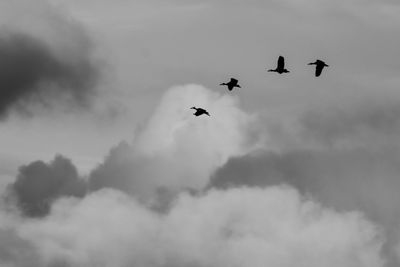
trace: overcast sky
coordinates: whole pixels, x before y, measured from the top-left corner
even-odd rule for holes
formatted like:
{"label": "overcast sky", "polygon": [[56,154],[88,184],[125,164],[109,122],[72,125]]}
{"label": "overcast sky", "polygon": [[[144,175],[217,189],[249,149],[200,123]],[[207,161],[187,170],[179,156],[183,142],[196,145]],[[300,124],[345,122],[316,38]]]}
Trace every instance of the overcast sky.
{"label": "overcast sky", "polygon": [[[400,41],[396,33],[400,20],[397,15],[399,7],[395,1],[348,1],[344,2],[320,1],[252,1],[244,3],[240,1],[129,1],[73,1],[53,0],[48,4],[39,2],[34,4],[27,1],[6,1],[2,3],[2,24],[24,30],[53,42],[65,43],[57,26],[51,23],[56,13],[69,22],[77,24],[93,43],[90,53],[98,60],[104,73],[97,87],[101,93],[95,101],[100,108],[96,114],[62,114],[46,113],[29,120],[14,118],[1,123],[1,158],[18,160],[49,159],[56,153],[63,153],[74,159],[80,168],[86,171],[105,154],[109,147],[121,139],[132,138],[136,128],[152,111],[163,93],[171,86],[192,83],[200,84],[217,91],[222,91],[218,84],[232,76],[239,79],[244,88],[239,93],[243,108],[261,113],[282,115],[314,106],[322,107],[351,105],[355,102],[376,101],[394,101],[400,96],[397,92],[399,80],[397,74],[400,67],[397,50]],[[305,64],[317,58],[324,59],[333,66],[321,79],[311,79],[312,69]],[[293,72],[283,77],[267,73],[266,68],[272,68],[278,55],[286,56],[288,68]]]}
{"label": "overcast sky", "polygon": [[[29,266],[280,266],[305,266],[396,267],[400,261],[400,197],[396,195],[400,187],[400,52],[400,2],[392,0],[354,0],[344,1],[314,0],[163,0],[2,0],[0,6],[0,183],[5,199],[0,208],[0,265],[18,267]],[[266,71],[275,67],[279,55],[284,56],[290,73],[281,75]],[[314,77],[314,66],[306,65],[318,59],[323,60],[329,65],[318,78]],[[218,84],[228,81],[231,77],[237,78],[242,88],[230,92]],[[200,106],[210,111],[211,117],[193,117],[191,106]]]}

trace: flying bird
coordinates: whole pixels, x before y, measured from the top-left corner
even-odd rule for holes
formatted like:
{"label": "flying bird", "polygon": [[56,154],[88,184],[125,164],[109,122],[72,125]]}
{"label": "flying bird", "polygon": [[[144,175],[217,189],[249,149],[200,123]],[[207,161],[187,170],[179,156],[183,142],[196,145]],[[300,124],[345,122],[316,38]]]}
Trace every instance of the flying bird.
{"label": "flying bird", "polygon": [[308,64],[309,65],[316,65],[315,76],[318,77],[320,76],[324,67],[329,67],[329,65],[327,65],[324,61],[317,59],[316,61]]}
{"label": "flying bird", "polygon": [[234,78],[231,78],[229,82],[227,83],[222,83],[219,85],[225,85],[227,86],[229,91],[231,91],[235,88],[234,87],[242,88],[241,87],[238,83],[238,80]]}
{"label": "flying bird", "polygon": [[192,115],[199,116],[204,114],[209,116],[211,115],[206,110],[201,108],[200,108],[192,107],[190,108],[196,110],[196,112]]}
{"label": "flying bird", "polygon": [[272,72],[276,72],[280,74],[284,73],[288,73],[289,72],[286,68],[285,70],[285,61],[283,56],[279,56],[277,63],[277,65],[276,69],[270,69],[267,71]]}

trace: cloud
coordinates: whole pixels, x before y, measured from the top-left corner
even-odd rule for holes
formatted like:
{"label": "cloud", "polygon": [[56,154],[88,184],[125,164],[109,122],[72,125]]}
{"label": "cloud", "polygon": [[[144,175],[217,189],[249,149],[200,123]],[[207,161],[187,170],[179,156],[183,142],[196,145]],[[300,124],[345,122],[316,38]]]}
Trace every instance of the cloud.
{"label": "cloud", "polygon": [[307,150],[290,151],[282,153],[269,152],[247,155],[230,159],[222,168],[218,169],[211,179],[209,187],[226,188],[245,186],[264,187],[284,183],[291,184],[305,194],[309,193],[324,204],[343,210],[350,210],[355,209],[365,211],[368,216],[375,220],[389,224],[400,223],[398,216],[399,209],[397,204],[400,200],[396,192],[400,185],[398,177],[400,158],[400,152],[383,151],[379,153],[363,149],[351,149],[349,150],[331,150],[327,151]]}
{"label": "cloud", "polygon": [[331,108],[317,109],[300,114],[290,127],[283,127],[274,133],[270,134],[271,142],[275,144],[274,148],[232,158],[222,167],[217,170],[212,176],[209,188],[228,188],[244,186],[265,187],[284,183],[294,186],[304,194],[310,194],[325,205],[344,211],[349,210],[359,210],[365,213],[368,218],[378,223],[384,228],[387,235],[384,251],[390,266],[397,266],[398,262],[395,256],[395,247],[399,242],[400,209],[398,205],[400,198],[397,192],[400,187],[399,175],[400,151],[398,144],[399,123],[398,119],[399,109],[394,100],[360,104],[344,105],[340,108]]}
{"label": "cloud", "polygon": [[[93,94],[99,74],[99,69],[92,56],[93,45],[88,35],[78,24],[66,19],[66,15],[38,0],[38,5],[33,5],[31,11],[19,16],[28,7],[24,1],[17,1],[14,3],[4,4],[2,13],[8,13],[3,16],[0,21],[4,26],[0,32],[0,119],[5,119],[13,110],[25,114],[32,115],[37,107],[62,107],[66,109],[84,107],[88,105],[90,98]],[[24,17],[19,21],[15,20],[15,17]],[[30,19],[30,24],[26,21]]]}
{"label": "cloud", "polygon": [[[87,180],[83,180],[77,172],[76,168],[70,160],[62,156],[58,156],[51,162],[36,161],[20,168],[15,182],[9,185],[8,198],[15,197],[16,203],[25,215],[38,217],[47,215],[53,202],[63,196],[83,197],[87,191],[95,191],[105,188],[117,189],[132,195],[141,201],[160,211],[165,211],[180,191],[194,192],[202,189],[207,184],[211,173],[217,168],[225,163],[229,157],[243,154],[255,148],[259,143],[259,137],[255,134],[256,118],[240,109],[237,98],[216,93],[199,85],[187,85],[172,88],[166,92],[159,105],[145,124],[137,133],[132,143],[122,142],[111,150],[102,163],[92,170]],[[195,117],[190,107],[194,105],[201,106],[208,109],[212,117]]]}
{"label": "cloud", "polygon": [[17,205],[24,214],[35,217],[46,215],[49,211],[52,203],[57,199],[64,196],[72,196],[81,197],[85,195],[86,191],[86,185],[85,181],[81,180],[75,167],[70,160],[61,156],[57,156],[48,164],[42,161],[37,161],[33,162],[28,165],[20,167],[19,172],[16,178],[16,181],[8,186],[8,199],[14,199]]}
{"label": "cloud", "polygon": [[[241,110],[237,97],[217,93],[198,85],[189,85],[173,87],[166,92],[154,112],[145,124],[137,133],[132,144],[123,143],[112,149],[102,164],[91,173],[89,181],[91,189],[97,189],[105,187],[117,188],[125,192],[132,193],[140,198],[148,199],[161,187],[176,191],[187,188],[201,189],[208,183],[209,175],[218,167],[224,164],[229,157],[246,153],[257,147],[260,141],[256,133],[256,117]],[[211,117],[196,117],[192,115],[191,106],[200,106],[210,111]]]}
{"label": "cloud", "polygon": [[28,241],[21,238],[18,234],[15,229],[6,228],[3,224],[0,227],[0,265],[6,267],[17,267],[39,266],[38,255],[36,254],[34,246]]}
{"label": "cloud", "polygon": [[[53,207],[50,215],[41,220],[24,220],[13,226],[18,237],[33,246],[40,266],[154,266],[260,266],[271,265],[284,267],[293,265],[320,266],[380,267],[384,265],[380,255],[382,240],[377,228],[357,212],[340,213],[323,207],[313,201],[305,199],[294,188],[284,187],[273,187],[265,189],[255,189],[245,188],[222,191],[211,191],[201,196],[181,195],[167,214],[161,215],[146,208],[130,197],[118,191],[110,190],[102,190],[91,194],[80,200],[71,198],[59,200]],[[13,259],[8,257],[8,263],[13,267]]]}
{"label": "cloud", "polygon": [[[208,266],[215,263],[219,265],[278,264],[289,266],[298,261],[313,266],[321,263],[321,259],[331,259],[323,253],[338,256],[323,263],[348,266],[384,266],[379,254],[382,245],[387,266],[396,266],[396,246],[398,241],[399,209],[397,204],[400,200],[397,193],[400,152],[397,148],[388,146],[395,138],[397,127],[393,125],[392,106],[364,110],[358,106],[337,113],[324,109],[318,116],[306,114],[298,122],[301,127],[291,134],[299,143],[304,139],[304,148],[286,146],[280,151],[254,151],[260,145],[259,120],[241,110],[235,97],[216,93],[198,85],[188,85],[169,89],[150,118],[136,134],[132,143],[123,142],[112,149],[104,161],[91,173],[88,181],[89,193],[81,199],[73,198],[61,199],[52,197],[50,213],[45,217],[35,221],[24,219],[17,236],[35,247],[36,254],[32,257],[40,259],[42,266],[141,265],[178,266],[182,265]],[[192,105],[205,107],[212,117],[194,117],[189,109]],[[288,184],[326,206],[337,210],[326,209],[299,195],[296,190],[276,185]],[[386,241],[382,240],[378,230],[358,213],[348,211],[362,211],[368,219],[383,227]],[[225,212],[237,214],[227,225],[217,224],[227,216]],[[277,229],[286,233],[268,238],[263,236]],[[80,229],[88,229],[95,221],[102,223],[83,235]],[[370,140],[385,140],[385,136],[394,137],[387,142],[371,143]],[[125,210],[118,210],[126,206],[134,211],[135,219]],[[181,193],[189,188],[194,189],[197,194]],[[314,215],[303,215],[310,205]],[[212,253],[217,249],[214,244],[222,251],[222,257]],[[135,227],[122,233],[125,224]],[[83,243],[74,240],[87,234]],[[280,217],[272,224],[268,218]],[[175,240],[162,232],[173,233]],[[252,217],[242,224],[240,218]],[[161,234],[164,239],[154,236],[154,232]],[[319,230],[308,230],[309,224]],[[101,236],[102,232],[110,232],[109,236]],[[163,243],[171,244],[165,251]],[[112,247],[116,242],[124,247]],[[119,190],[100,190],[103,188],[113,188]],[[386,131],[380,129],[390,123]],[[127,249],[135,256],[127,256]],[[366,133],[361,141],[356,138]],[[195,229],[184,229],[187,224]],[[151,248],[157,248],[156,256]],[[297,251],[301,246],[308,249]],[[326,139],[325,134],[333,134]],[[335,225],[339,220],[341,227]],[[287,224],[292,219],[296,222]],[[325,127],[333,127],[331,131]]]}

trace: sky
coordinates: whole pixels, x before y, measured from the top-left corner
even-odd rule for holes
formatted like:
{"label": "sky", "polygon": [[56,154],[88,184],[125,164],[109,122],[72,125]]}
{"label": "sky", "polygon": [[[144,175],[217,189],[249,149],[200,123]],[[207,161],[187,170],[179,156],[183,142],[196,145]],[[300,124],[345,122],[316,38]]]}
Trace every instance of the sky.
{"label": "sky", "polygon": [[[399,17],[400,5],[397,1],[351,0],[347,1],[309,0],[202,0],[36,0],[3,0],[0,6],[0,267],[21,267],[135,266],[144,267],[192,266],[197,267],[229,266],[394,267],[400,265],[400,179],[400,91]],[[284,56],[290,73],[281,75],[269,72],[280,55]],[[318,59],[323,60],[329,65],[318,78],[314,77],[314,66],[306,65]],[[238,78],[241,88],[230,91],[219,85],[232,77]],[[211,116],[193,117],[191,106],[206,108]]]}

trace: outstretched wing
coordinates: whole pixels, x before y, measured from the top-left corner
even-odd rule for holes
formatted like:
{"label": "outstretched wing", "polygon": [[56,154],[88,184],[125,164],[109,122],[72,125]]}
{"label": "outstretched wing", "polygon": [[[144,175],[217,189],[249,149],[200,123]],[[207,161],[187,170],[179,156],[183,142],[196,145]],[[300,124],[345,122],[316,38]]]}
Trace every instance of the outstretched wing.
{"label": "outstretched wing", "polygon": [[234,78],[231,78],[230,83],[234,84],[235,86],[238,82],[238,80]]}
{"label": "outstretched wing", "polygon": [[316,67],[315,76],[318,77],[320,76],[324,67],[324,65],[322,64],[317,64]]}
{"label": "outstretched wing", "polygon": [[279,56],[277,64],[277,68],[280,69],[284,69],[285,65],[285,61],[283,56]]}
{"label": "outstretched wing", "polygon": [[198,111],[199,116],[200,115],[205,114],[209,116],[210,116],[207,110],[203,109],[204,108],[199,108]]}

